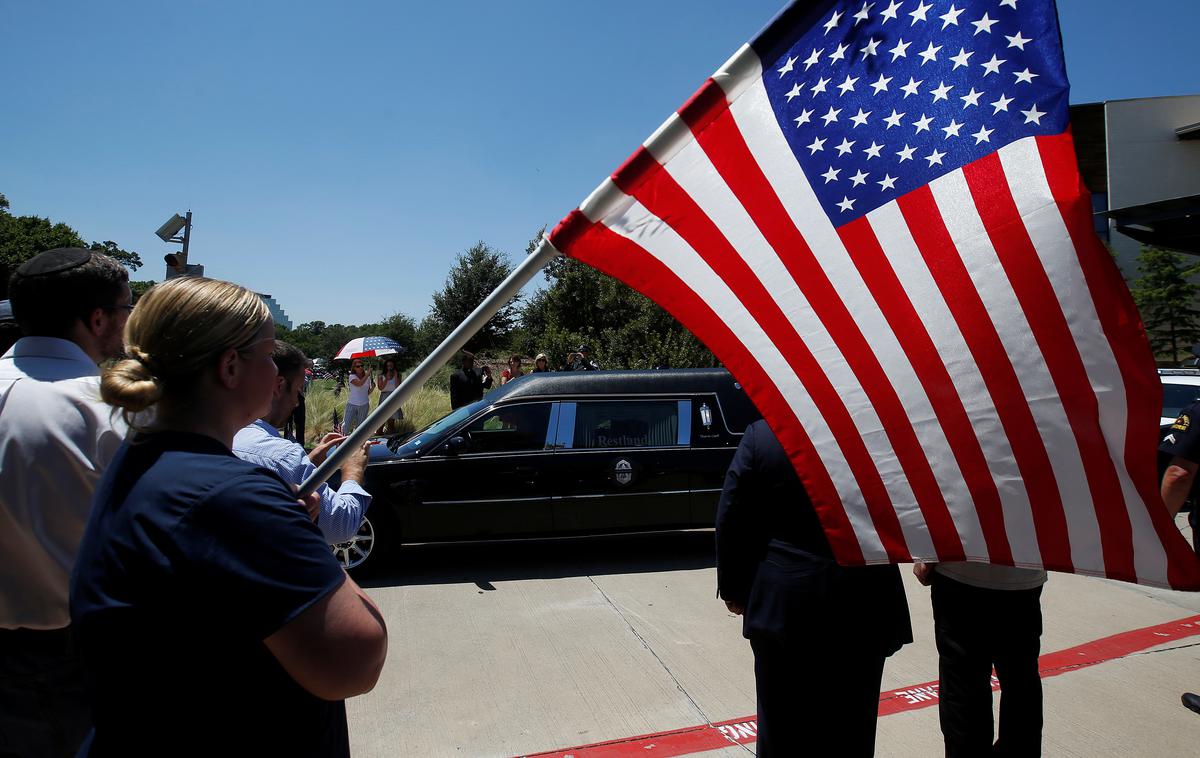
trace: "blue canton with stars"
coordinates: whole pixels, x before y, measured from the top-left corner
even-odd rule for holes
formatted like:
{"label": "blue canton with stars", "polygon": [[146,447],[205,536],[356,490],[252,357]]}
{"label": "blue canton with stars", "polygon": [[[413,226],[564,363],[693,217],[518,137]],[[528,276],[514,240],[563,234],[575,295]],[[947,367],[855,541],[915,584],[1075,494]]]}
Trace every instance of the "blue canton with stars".
{"label": "blue canton with stars", "polygon": [[1055,7],[1052,0],[868,0],[850,4],[835,1],[781,56],[763,55],[763,81],[780,127],[829,218],[839,226],[1023,137],[1062,133],[1068,124],[1068,88]]}

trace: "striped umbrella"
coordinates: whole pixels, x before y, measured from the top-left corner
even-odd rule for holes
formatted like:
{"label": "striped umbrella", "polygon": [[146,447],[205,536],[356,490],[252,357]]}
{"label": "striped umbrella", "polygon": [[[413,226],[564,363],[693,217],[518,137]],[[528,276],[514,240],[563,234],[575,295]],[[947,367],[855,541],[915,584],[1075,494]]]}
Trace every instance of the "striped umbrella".
{"label": "striped umbrella", "polygon": [[338,353],[334,360],[352,359],[367,357],[373,357],[400,353],[403,349],[396,341],[386,337],[378,336],[356,338],[348,342]]}

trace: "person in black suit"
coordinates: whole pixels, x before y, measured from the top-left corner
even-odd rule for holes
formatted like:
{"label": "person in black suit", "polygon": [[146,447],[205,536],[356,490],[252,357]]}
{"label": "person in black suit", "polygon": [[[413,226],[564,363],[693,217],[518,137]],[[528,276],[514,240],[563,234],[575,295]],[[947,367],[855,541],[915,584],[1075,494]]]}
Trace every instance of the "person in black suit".
{"label": "person in black suit", "polygon": [[893,565],[844,568],[837,564],[810,499],[780,443],[763,420],[749,425],[727,473],[716,519],[718,591],[730,611],[743,616],[743,633],[754,651],[758,723],[758,756],[831,755],[850,757],[873,756],[879,693],[885,659],[913,639],[908,608],[898,568]]}

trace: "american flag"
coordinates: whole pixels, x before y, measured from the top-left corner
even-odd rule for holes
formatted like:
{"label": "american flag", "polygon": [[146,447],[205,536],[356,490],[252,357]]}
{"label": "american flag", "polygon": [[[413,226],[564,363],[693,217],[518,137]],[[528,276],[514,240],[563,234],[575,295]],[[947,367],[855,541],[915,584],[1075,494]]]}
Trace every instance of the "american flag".
{"label": "american flag", "polygon": [[1055,6],[1051,0],[869,0],[792,4],[729,60],[549,237],[554,247],[627,283],[657,301],[700,337],[742,382],[787,450],[811,495],[839,562],[851,564],[964,559],[1088,574],[1176,588],[1200,588],[1200,566],[1160,501],[1154,458],[1161,389],[1136,310],[1111,259],[1093,232],[1090,198],[1079,177],[1068,122],[1068,88]]}

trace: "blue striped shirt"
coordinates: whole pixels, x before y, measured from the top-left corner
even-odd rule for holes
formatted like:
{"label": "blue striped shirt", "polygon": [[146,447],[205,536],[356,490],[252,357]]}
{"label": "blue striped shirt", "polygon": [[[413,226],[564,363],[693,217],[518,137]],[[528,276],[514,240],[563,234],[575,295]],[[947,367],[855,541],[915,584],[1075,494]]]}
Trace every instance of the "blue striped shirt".
{"label": "blue striped shirt", "polygon": [[[300,485],[316,468],[309,459],[301,445],[279,436],[279,430],[261,419],[237,431],[233,443],[233,453],[244,460],[274,471],[287,482]],[[344,481],[336,492],[325,483],[316,490],[320,498],[320,511],[317,524],[327,541],[332,545],[347,541],[357,533],[372,497],[356,482]]]}

